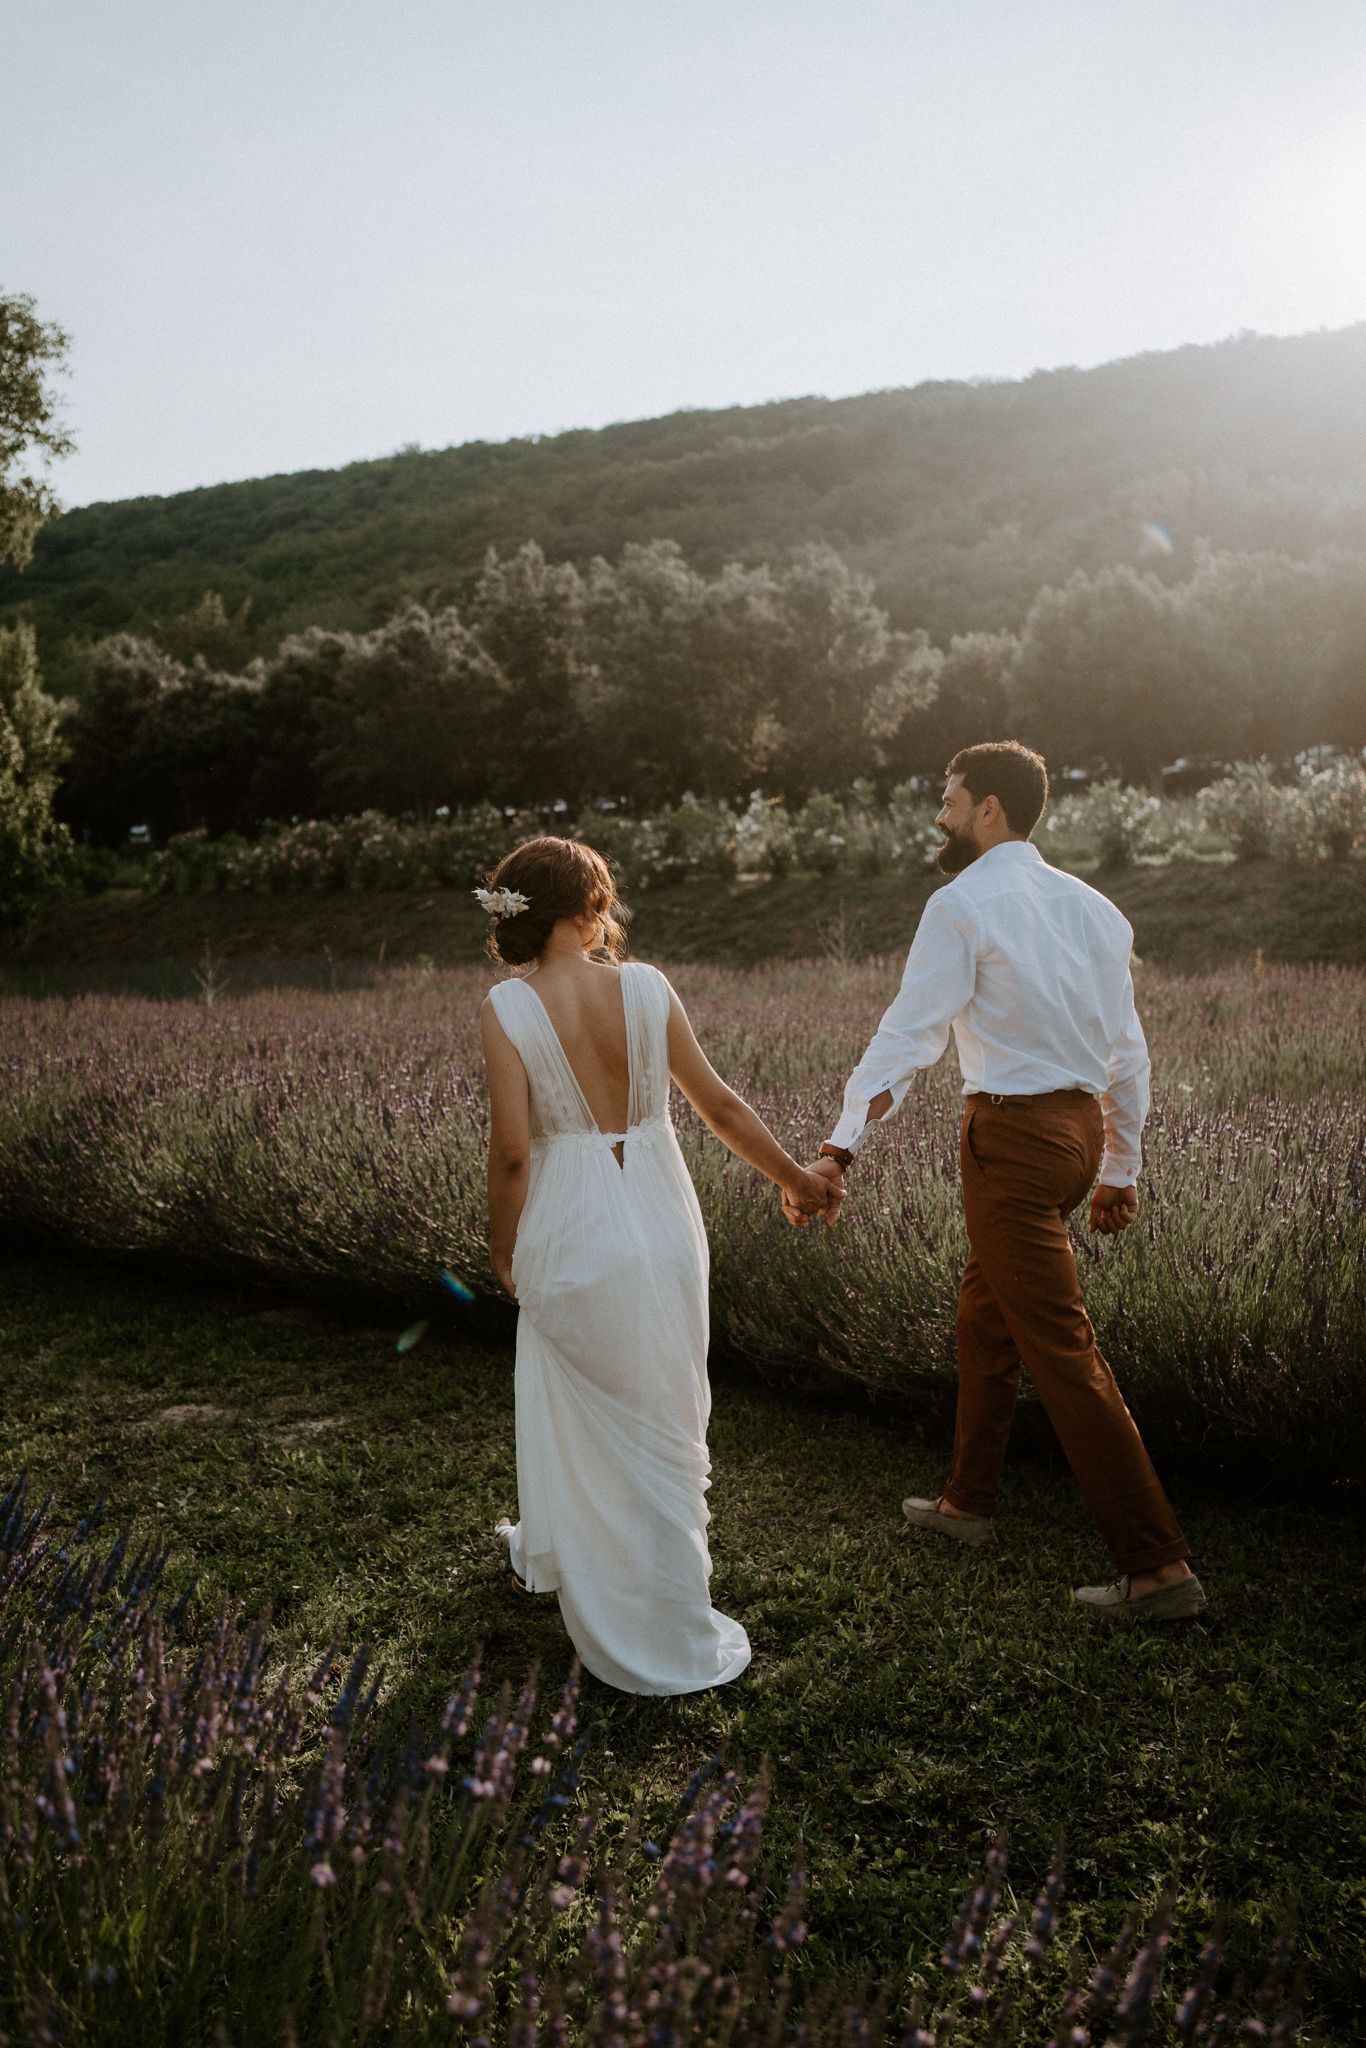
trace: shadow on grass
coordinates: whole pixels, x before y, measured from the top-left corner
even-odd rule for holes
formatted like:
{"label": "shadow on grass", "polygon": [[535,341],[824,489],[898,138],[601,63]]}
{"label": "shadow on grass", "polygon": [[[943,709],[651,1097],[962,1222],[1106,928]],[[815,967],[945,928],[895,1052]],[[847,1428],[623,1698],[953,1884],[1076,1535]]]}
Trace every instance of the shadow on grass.
{"label": "shadow on grass", "polygon": [[[1021,1893],[1043,1877],[1059,1830],[1068,1837],[1078,1938],[1100,1943],[1132,1900],[1153,1902],[1170,1880],[1188,1901],[1174,1936],[1174,1969],[1192,1960],[1215,1900],[1232,1900],[1232,1966],[1258,1968],[1288,1897],[1297,1897],[1314,2005],[1346,2015],[1366,1964],[1353,1898],[1366,1802],[1352,1675],[1366,1657],[1358,1531],[1339,1519],[1184,1479],[1172,1489],[1213,1604],[1208,1622],[1172,1629],[1106,1629],[1078,1611],[1068,1588],[1108,1570],[1076,1488],[1052,1460],[1012,1457],[995,1553],[972,1554],[908,1531],[898,1501],[941,1481],[948,1439],[942,1429],[827,1400],[783,1396],[719,1371],[711,1430],[713,1599],[749,1629],[755,1661],[733,1687],[675,1700],[631,1698],[589,1681],[583,1706],[593,1737],[584,1782],[603,1799],[609,1835],[640,1802],[650,1831],[664,1829],[685,1777],[721,1749],[749,1767],[771,1757],[779,1788],[769,1835],[778,1870],[802,1848],[811,1872],[812,1967],[879,1973],[938,1940],[996,1831],[1008,1828]],[[387,1713],[428,1726],[480,1642],[491,1689],[540,1663],[547,1689],[559,1685],[570,1655],[555,1602],[517,1596],[489,1534],[497,1512],[515,1507],[511,1350],[460,1337],[453,1318],[400,1358],[401,1318],[264,1290],[210,1290],[135,1276],[100,1261],[10,1260],[0,1298],[8,1387],[0,1428],[0,1474],[26,1470],[74,1516],[106,1493],[111,1514],[171,1543],[173,1591],[195,1576],[208,1610],[223,1596],[250,1615],[269,1605],[285,1653],[302,1661],[369,1636],[386,1671]]]}
{"label": "shadow on grass", "polygon": [[[80,1253],[80,1270],[115,1285],[153,1286],[165,1297],[204,1307],[239,1301],[259,1313],[318,1320],[321,1328],[349,1332],[360,1322],[393,1327],[395,1338],[418,1319],[427,1321],[433,1340],[456,1346],[511,1346],[516,1338],[516,1304],[492,1296],[457,1302],[439,1285],[417,1286],[402,1296],[351,1281],[283,1286],[243,1259],[235,1288],[221,1253],[212,1264],[153,1251]],[[712,1385],[752,1394],[763,1392],[788,1412],[863,1418],[904,1441],[941,1447],[945,1460],[952,1439],[957,1388],[947,1376],[941,1388],[923,1388],[914,1406],[798,1355],[785,1363],[791,1379],[780,1381],[776,1365],[757,1375],[742,1357],[714,1349],[708,1361]],[[1160,1444],[1163,1470],[1199,1483],[1202,1489],[1246,1503],[1304,1505],[1320,1513],[1357,1520],[1366,1506],[1366,1484],[1342,1477],[1325,1486],[1315,1478],[1312,1465],[1289,1454],[1272,1458],[1250,1449],[1237,1452],[1195,1441],[1173,1441],[1131,1401],[1137,1423],[1152,1444]],[[1026,1376],[1012,1433],[1011,1453],[1055,1477],[1071,1475],[1054,1431]],[[72,1269],[71,1247],[36,1231],[10,1227],[6,1237],[8,1255],[56,1273]]]}

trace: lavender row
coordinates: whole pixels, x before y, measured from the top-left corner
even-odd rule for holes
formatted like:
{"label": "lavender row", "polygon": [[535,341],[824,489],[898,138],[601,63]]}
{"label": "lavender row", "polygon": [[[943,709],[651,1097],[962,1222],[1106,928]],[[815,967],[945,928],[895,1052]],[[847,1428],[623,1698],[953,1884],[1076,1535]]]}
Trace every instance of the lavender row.
{"label": "lavender row", "polygon": [[[193,1007],[118,997],[0,1003],[0,1220],[76,1248],[154,1255],[216,1271],[426,1303],[443,1269],[487,1297],[484,1177],[485,1112],[477,1040],[481,969],[401,973],[370,991],[346,994],[264,993]],[[1366,1404],[1360,1399],[1366,1316],[1366,977],[1351,970],[1252,967],[1189,981],[1140,968],[1140,998],[1154,1052],[1155,1086],[1140,1225],[1114,1244],[1076,1238],[1100,1338],[1152,1440],[1284,1471],[1299,1464],[1326,1484],[1366,1473]],[[965,1247],[957,1192],[955,1082],[946,1063],[913,1090],[897,1120],[863,1154],[839,1232],[788,1233],[769,1188],[722,1151],[683,1106],[678,1121],[712,1236],[715,1337],[722,1350],[779,1383],[837,1374],[907,1403],[944,1404],[953,1390],[953,1301]],[[678,970],[676,979],[714,1060],[799,1153],[828,1135],[845,1078],[895,981],[895,962]]]}
{"label": "lavender row", "polygon": [[448,2042],[531,2044],[792,2044],[792,2048],[1036,2041],[1051,2010],[1051,2048],[1140,2048],[1164,2021],[1180,2043],[1305,2040],[1291,1992],[1288,1933],[1250,2001],[1220,2002],[1220,1943],[1207,1943],[1192,1982],[1178,1991],[1162,1979],[1175,1901],[1167,1899],[1142,1930],[1131,1919],[1093,1969],[1060,1962],[1066,1872],[1059,1855],[1030,1906],[1006,1910],[1005,1846],[997,1842],[918,1987],[818,1985],[800,1966],[807,1935],[802,1870],[775,1871],[764,1850],[772,1785],[765,1767],[748,1784],[717,1761],[693,1774],[666,1842],[644,1839],[639,1819],[609,1848],[582,1782],[576,1670],[546,1714],[534,1676],[481,1705],[477,1652],[433,1730],[422,1736],[390,1723],[370,1648],[344,1659],[334,1645],[305,1673],[280,1657],[265,1617],[250,1626],[160,1599],[166,1554],[156,1541],[102,1536],[100,1509],[63,1535],[48,1500],[33,1507],[22,1479],[0,1498],[0,2036],[35,2044],[281,2043]]}

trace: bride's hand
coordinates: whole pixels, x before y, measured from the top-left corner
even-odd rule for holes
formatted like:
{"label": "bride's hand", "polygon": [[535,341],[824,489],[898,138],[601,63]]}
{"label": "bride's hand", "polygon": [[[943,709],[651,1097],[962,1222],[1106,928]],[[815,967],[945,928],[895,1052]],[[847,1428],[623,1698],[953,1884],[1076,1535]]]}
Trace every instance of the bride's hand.
{"label": "bride's hand", "polygon": [[846,1189],[837,1162],[827,1159],[818,1162],[813,1168],[800,1168],[791,1182],[782,1188],[783,1213],[789,1223],[798,1228],[807,1228],[812,1215],[824,1215],[828,1226],[835,1224]]}
{"label": "bride's hand", "polygon": [[510,1297],[516,1301],[517,1293],[512,1277],[511,1261],[494,1259],[491,1262],[492,1269],[499,1282]]}

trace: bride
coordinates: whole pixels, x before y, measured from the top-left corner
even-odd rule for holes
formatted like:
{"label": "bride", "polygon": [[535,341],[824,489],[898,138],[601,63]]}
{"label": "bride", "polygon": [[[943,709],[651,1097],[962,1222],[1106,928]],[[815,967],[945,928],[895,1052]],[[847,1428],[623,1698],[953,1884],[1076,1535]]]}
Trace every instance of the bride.
{"label": "bride", "polygon": [[478,896],[491,917],[489,950],[498,961],[530,971],[494,985],[480,1015],[491,1110],[488,1186],[491,1265],[519,1306],[515,1379],[518,1521],[497,1524],[516,1579],[529,1592],[557,1592],[564,1623],[586,1670],[622,1691],[662,1695],[696,1691],[735,1679],[752,1654],[744,1627],[711,1607],[708,1582],[708,1249],[701,1213],[667,1110],[671,1076],[716,1137],[780,1186],[792,1222],[826,1211],[831,1188],[788,1155],[758,1116],[720,1080],[701,1051],[677,995],[657,968],[628,961],[613,880],[604,858],[580,842],[541,836],[505,857]]}

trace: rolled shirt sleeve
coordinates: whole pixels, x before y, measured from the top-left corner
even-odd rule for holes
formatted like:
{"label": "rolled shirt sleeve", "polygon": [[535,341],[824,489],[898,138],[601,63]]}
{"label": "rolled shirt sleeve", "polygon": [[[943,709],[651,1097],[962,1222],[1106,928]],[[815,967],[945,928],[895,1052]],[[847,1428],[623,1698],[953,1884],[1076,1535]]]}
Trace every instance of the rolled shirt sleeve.
{"label": "rolled shirt sleeve", "polygon": [[916,1072],[934,1065],[946,1049],[952,1023],[970,1000],[975,984],[976,942],[970,909],[960,900],[946,901],[950,892],[941,890],[927,903],[912,943],[899,989],[846,1087],[842,1113],[829,1142],[856,1154],[869,1130],[868,1105],[885,1091],[892,1096],[891,1116],[899,1107]]}
{"label": "rolled shirt sleeve", "polygon": [[1150,1062],[1146,1040],[1136,1011],[1131,972],[1125,976],[1121,1029],[1110,1050],[1107,1085],[1101,1099],[1104,1128],[1104,1149],[1099,1176],[1102,1183],[1120,1188],[1136,1183],[1142,1166],[1141,1136],[1149,1104]]}

